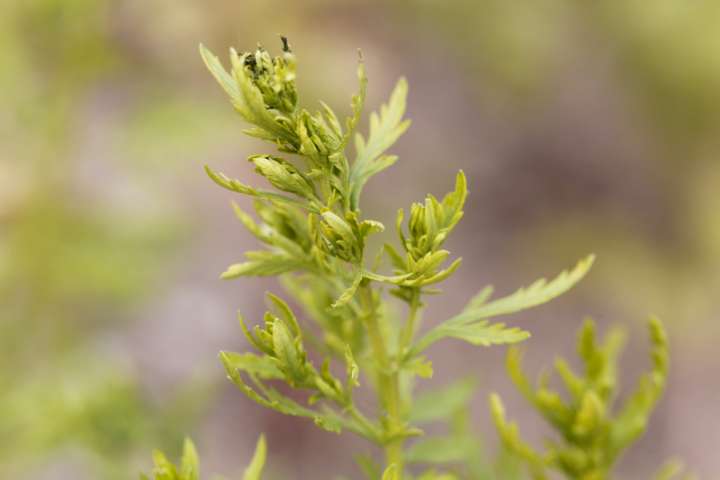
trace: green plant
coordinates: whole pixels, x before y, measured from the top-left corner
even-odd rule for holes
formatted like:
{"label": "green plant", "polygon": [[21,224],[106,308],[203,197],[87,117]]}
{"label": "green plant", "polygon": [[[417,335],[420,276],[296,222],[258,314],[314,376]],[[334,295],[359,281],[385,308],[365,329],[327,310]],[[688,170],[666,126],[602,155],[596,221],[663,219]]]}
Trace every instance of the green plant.
{"label": "green plant", "polygon": [[[186,439],[184,445],[180,465],[177,466],[170,462],[162,452],[156,450],[153,454],[154,466],[152,473],[152,480],[199,480],[200,470],[198,456],[194,445],[190,439]],[[254,455],[250,463],[244,472],[242,480],[260,480],[265,463],[266,457],[266,442],[262,435],[258,441]],[[150,480],[150,477],[141,474],[141,480]]]}
{"label": "green plant", "polygon": [[[304,312],[300,321],[287,302],[275,294],[267,293],[268,310],[261,325],[252,326],[240,315],[240,325],[255,352],[220,352],[220,358],[232,382],[249,398],[283,414],[307,418],[329,432],[351,431],[380,447],[386,455],[383,467],[364,457],[359,463],[371,479],[410,479],[495,478],[480,460],[478,441],[466,428],[466,404],[473,391],[473,382],[464,381],[419,396],[413,395],[416,381],[433,375],[432,364],[424,353],[436,341],[455,338],[483,347],[521,342],[531,335],[526,331],[495,322],[491,319],[537,306],[566,292],[585,276],[595,258],[591,255],[549,281],[541,279],[504,297],[492,298],[492,287],[485,287],[456,314],[419,335],[421,312],[429,295],[441,293],[437,286],[457,270],[461,259],[450,260],[450,253],[442,246],[461,218],[468,191],[464,172],[457,173],[454,190],[441,199],[429,194],[423,203],[412,204],[407,217],[401,208],[396,218],[397,246],[387,243],[374,255],[367,252],[367,238],[384,230],[382,223],[364,217],[360,207],[362,189],[369,179],[398,161],[396,156],[386,153],[411,124],[404,117],[408,83],[402,78],[378,113],[371,113],[368,137],[358,132],[367,84],[362,60],[358,66],[359,92],[352,97],[352,115],[343,123],[326,103],[315,113],[300,107],[295,81],[297,60],[284,37],[282,55],[273,58],[264,48],[242,54],[230,49],[231,71],[226,71],[216,56],[200,46],[202,58],[243,119],[251,125],[244,133],[271,143],[278,152],[249,156],[249,161],[274,189],[256,188],[206,167],[209,177],[226,190],[253,197],[257,219],[233,204],[237,218],[266,248],[246,253],[245,261],[231,265],[221,276],[226,279],[250,276],[278,276],[288,293]],[[354,400],[361,381],[377,395],[376,412],[363,411]],[[414,439],[422,435],[421,424],[440,421],[450,424],[450,436]],[[275,386],[279,382],[306,394],[303,402],[284,395]],[[437,464],[445,473],[431,469],[413,477],[410,464]],[[312,345],[323,361],[318,365],[309,359],[306,346]],[[336,375],[335,363],[344,366],[344,375]],[[311,330],[304,320],[312,320],[317,326]],[[382,266],[385,259],[391,266],[390,273]]]}
{"label": "green plant", "polygon": [[560,441],[547,441],[547,452],[543,454],[537,452],[520,438],[516,424],[507,422],[500,396],[491,394],[491,409],[497,428],[505,446],[525,461],[534,478],[540,480],[549,478],[546,470],[559,470],[569,479],[604,480],[611,477],[612,467],[623,451],[644,432],[650,415],[665,387],[668,369],[667,335],[658,319],[651,318],[649,328],[652,345],[652,370],[641,379],[635,391],[615,413],[613,408],[618,392],[618,358],[625,340],[625,333],[620,329],[613,329],[601,344],[597,341],[594,321],[587,320],[580,331],[577,348],[584,367],[583,375],[576,374],[565,360],[557,358],[555,368],[567,391],[568,401],[550,388],[548,374],[541,375],[538,386],[534,388],[523,372],[521,351],[516,348],[510,348],[507,358],[508,374],[521,393],[558,433]]}

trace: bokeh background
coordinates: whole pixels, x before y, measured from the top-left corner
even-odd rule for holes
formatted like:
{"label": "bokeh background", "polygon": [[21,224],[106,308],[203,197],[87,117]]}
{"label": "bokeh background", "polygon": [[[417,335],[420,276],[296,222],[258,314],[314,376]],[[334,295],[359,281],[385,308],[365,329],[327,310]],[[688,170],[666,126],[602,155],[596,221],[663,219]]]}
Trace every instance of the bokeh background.
{"label": "bokeh background", "polygon": [[[253,177],[245,157],[260,145],[241,135],[242,124],[196,54],[199,41],[222,53],[230,45],[249,50],[257,43],[279,48],[278,33],[287,35],[300,59],[299,81],[308,107],[321,98],[344,113],[355,89],[356,48],[363,49],[370,79],[368,108],[376,108],[401,74],[409,77],[411,128],[395,149],[402,160],[366,188],[364,211],[391,224],[395,210],[429,193],[442,194],[451,187],[455,170],[463,168],[470,178],[471,194],[464,219],[449,247],[466,261],[447,286],[446,300],[431,304],[424,321],[429,325],[456,311],[471,294],[491,282],[503,293],[543,275],[552,275],[591,251],[598,255],[596,266],[581,286],[559,300],[510,320],[534,332],[526,352],[532,363],[549,364],[557,353],[573,355],[575,332],[586,314],[603,324],[624,323],[633,335],[622,369],[628,386],[648,364],[644,321],[651,311],[665,320],[671,333],[673,362],[669,389],[646,435],[620,464],[625,479],[648,478],[669,455],[683,458],[702,479],[720,473],[720,300],[720,3],[713,0],[606,0],[598,3],[567,0],[394,0],[390,1],[272,0],[5,0],[0,9],[0,478],[41,480],[127,479],[149,468],[152,447],[177,454],[184,434],[196,439],[206,473],[234,474],[244,466],[260,431],[268,433],[272,478],[334,478],[334,471],[359,479],[351,454],[362,442],[316,430],[312,424],[259,409],[226,381],[215,355],[219,349],[245,349],[234,311],[259,319],[263,290],[280,288],[272,281],[220,282],[217,274],[254,244],[228,208],[232,195],[214,186],[201,171],[205,163],[247,180]],[[496,445],[486,406],[487,392],[499,389],[529,437],[540,440],[547,431],[509,386],[503,370],[503,349],[485,350],[452,341],[432,348],[437,386],[466,374],[480,381],[471,427],[484,436],[488,455]]]}

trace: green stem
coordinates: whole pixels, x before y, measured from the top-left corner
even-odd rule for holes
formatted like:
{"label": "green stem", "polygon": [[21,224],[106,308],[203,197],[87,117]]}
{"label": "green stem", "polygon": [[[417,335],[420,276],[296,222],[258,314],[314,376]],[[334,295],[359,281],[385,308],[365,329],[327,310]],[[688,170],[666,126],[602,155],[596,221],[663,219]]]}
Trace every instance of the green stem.
{"label": "green stem", "polygon": [[399,338],[398,347],[398,357],[401,358],[405,355],[405,351],[411,344],[415,334],[418,313],[421,306],[419,289],[413,289],[409,306],[408,318],[406,323]]}
{"label": "green stem", "polygon": [[[368,311],[364,317],[374,357],[377,362],[377,393],[379,401],[386,415],[386,421],[381,423],[384,427],[386,436],[391,437],[399,431],[402,425],[398,371],[392,364],[379,325],[371,289],[368,284],[363,284],[360,289],[361,297]],[[397,478],[401,480],[404,467],[404,458],[403,451],[404,439],[401,435],[388,441],[384,445],[387,465],[395,465],[399,474]]]}

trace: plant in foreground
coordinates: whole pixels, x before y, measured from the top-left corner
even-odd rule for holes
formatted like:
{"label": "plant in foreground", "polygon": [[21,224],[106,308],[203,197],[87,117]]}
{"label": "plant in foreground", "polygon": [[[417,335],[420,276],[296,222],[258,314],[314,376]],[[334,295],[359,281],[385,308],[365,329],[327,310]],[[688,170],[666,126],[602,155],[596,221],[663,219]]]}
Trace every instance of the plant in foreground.
{"label": "plant in foreground", "polygon": [[[490,319],[538,306],[566,292],[586,274],[594,260],[591,255],[549,281],[542,279],[505,297],[493,298],[491,286],[483,289],[456,314],[419,335],[421,312],[429,295],[441,293],[437,286],[457,270],[461,259],[450,260],[450,253],[442,246],[463,215],[463,208],[468,192],[465,174],[457,172],[454,190],[440,199],[432,195],[410,207],[407,217],[401,208],[396,217],[397,242],[369,255],[366,246],[369,237],[385,230],[381,223],[363,216],[360,196],[366,181],[398,161],[388,150],[411,124],[404,117],[408,83],[399,79],[387,103],[371,115],[367,137],[358,132],[367,84],[362,60],[358,66],[359,90],[351,99],[352,115],[343,122],[324,102],[315,113],[300,107],[295,81],[297,60],[284,37],[282,55],[273,58],[263,47],[242,54],[230,49],[231,70],[227,72],[217,58],[201,45],[201,57],[242,118],[251,125],[244,133],[272,144],[277,152],[252,155],[248,160],[273,189],[257,188],[206,167],[207,174],[222,188],[254,198],[255,217],[233,204],[237,218],[265,247],[245,254],[245,261],[231,265],[221,277],[278,276],[290,297],[303,311],[302,319],[315,322],[315,330],[298,319],[293,309],[278,295],[267,293],[268,310],[261,325],[252,325],[240,316],[241,328],[255,352],[220,352],[220,358],[232,382],[253,401],[281,413],[309,419],[328,432],[352,431],[385,450],[384,467],[365,457],[360,464],[369,479],[411,479],[411,463],[434,463],[450,474],[427,470],[415,479],[488,478],[477,461],[477,446],[463,426],[463,407],[473,387],[465,381],[419,397],[413,395],[416,381],[432,376],[432,364],[424,352],[436,341],[453,338],[483,347],[521,342],[531,335],[526,331],[494,322]],[[156,455],[156,479],[196,479],[195,451],[188,445],[181,469],[175,469],[161,456]],[[439,421],[449,422],[453,436],[416,440],[423,432],[418,425]],[[361,382],[374,391],[378,402],[375,411],[362,410],[354,399]],[[303,401],[288,397],[276,388],[279,382],[305,394]],[[307,346],[313,345],[319,364],[309,359]],[[406,305],[403,309],[391,308],[392,301]],[[382,265],[386,259],[392,267],[389,273]]]}

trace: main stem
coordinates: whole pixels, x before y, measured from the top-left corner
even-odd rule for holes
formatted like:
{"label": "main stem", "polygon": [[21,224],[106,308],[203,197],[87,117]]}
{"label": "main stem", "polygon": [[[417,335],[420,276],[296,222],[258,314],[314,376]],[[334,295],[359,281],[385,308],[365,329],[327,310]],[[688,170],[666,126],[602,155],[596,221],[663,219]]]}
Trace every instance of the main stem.
{"label": "main stem", "polygon": [[[365,321],[372,349],[378,365],[377,375],[378,379],[377,393],[379,401],[386,414],[386,422],[381,422],[385,427],[385,432],[391,435],[397,434],[402,425],[399,385],[399,378],[398,369],[393,365],[380,329],[377,316],[377,310],[372,297],[372,291],[370,285],[366,284],[361,286],[361,295],[364,304],[367,309]],[[401,435],[388,441],[384,444],[387,466],[395,464],[398,474],[398,480],[402,480],[404,467],[404,460],[403,449],[404,439]]]}

